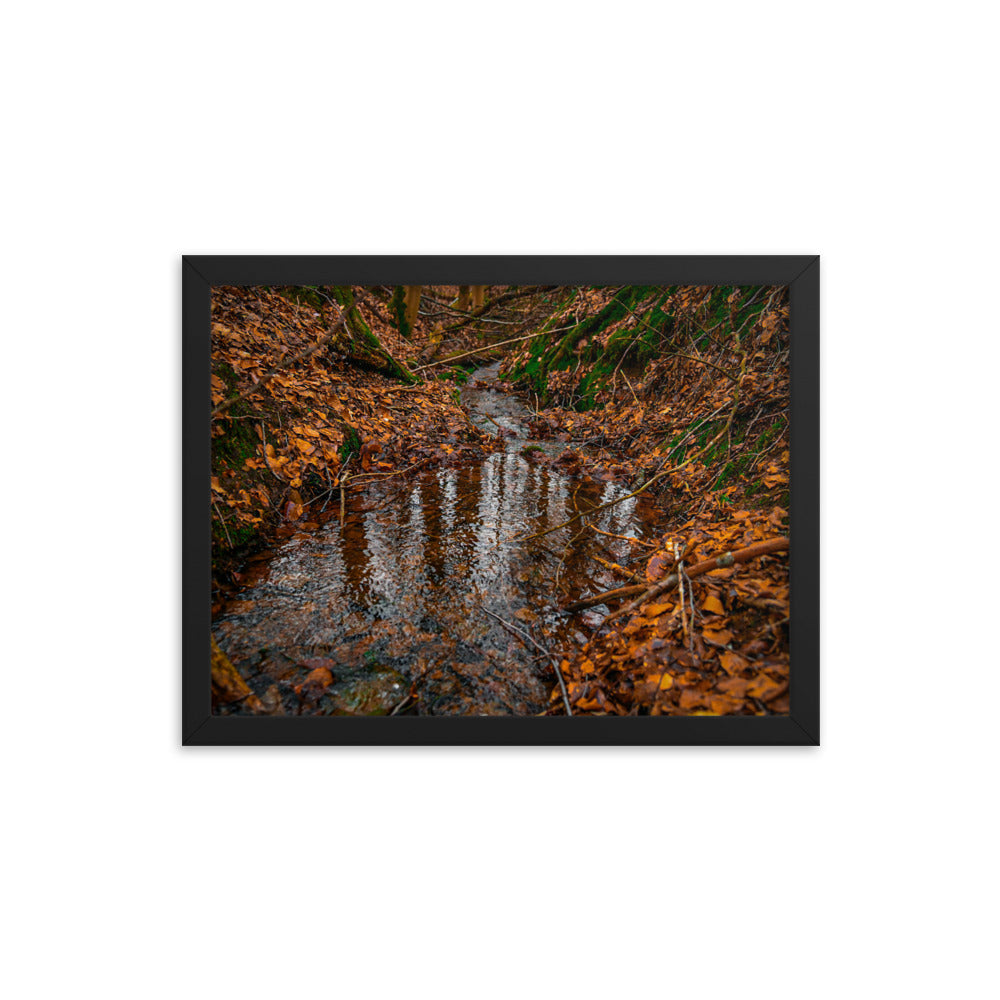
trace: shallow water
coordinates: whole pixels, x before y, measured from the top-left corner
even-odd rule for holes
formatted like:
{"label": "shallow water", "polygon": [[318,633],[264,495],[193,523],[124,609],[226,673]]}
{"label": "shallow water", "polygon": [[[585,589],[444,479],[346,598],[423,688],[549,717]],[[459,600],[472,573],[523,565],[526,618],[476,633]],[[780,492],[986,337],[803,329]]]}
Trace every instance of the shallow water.
{"label": "shallow water", "polygon": [[[251,562],[244,589],[225,605],[212,626],[217,639],[272,712],[369,713],[398,710],[428,714],[538,714],[547,708],[556,678],[549,660],[486,613],[485,608],[553,650],[582,626],[554,610],[557,602],[621,582],[591,556],[624,563],[635,557],[636,546],[574,523],[533,542],[513,542],[514,537],[533,534],[628,492],[623,486],[563,472],[521,457],[531,413],[515,398],[475,384],[495,379],[496,365],[475,372],[461,397],[472,421],[492,431],[509,433],[506,449],[476,464],[427,471],[370,488],[348,500],[343,526],[338,511],[314,531],[302,532]],[[610,535],[654,536],[655,510],[644,497],[631,498],[586,520]],[[296,690],[315,667],[329,668],[335,683],[324,689]],[[541,443],[550,452],[566,446]]]}

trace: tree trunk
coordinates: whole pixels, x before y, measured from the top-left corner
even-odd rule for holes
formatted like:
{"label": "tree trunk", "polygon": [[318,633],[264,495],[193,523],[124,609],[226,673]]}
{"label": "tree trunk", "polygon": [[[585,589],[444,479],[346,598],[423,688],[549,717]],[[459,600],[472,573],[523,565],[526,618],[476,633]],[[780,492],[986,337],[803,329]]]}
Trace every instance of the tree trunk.
{"label": "tree trunk", "polygon": [[417,321],[422,286],[411,286],[404,286],[405,290],[405,318],[411,330]]}
{"label": "tree trunk", "polygon": [[397,329],[401,337],[408,340],[412,337],[413,324],[408,317],[408,305],[406,292],[404,286],[395,286],[390,302],[390,311],[395,321]]}

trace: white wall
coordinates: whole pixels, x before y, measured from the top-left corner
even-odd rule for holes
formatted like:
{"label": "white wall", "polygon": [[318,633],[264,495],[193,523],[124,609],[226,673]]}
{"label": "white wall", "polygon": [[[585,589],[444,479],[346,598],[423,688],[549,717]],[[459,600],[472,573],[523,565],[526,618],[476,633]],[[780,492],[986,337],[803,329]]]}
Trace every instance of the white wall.
{"label": "white wall", "polygon": [[[124,4],[24,6],[8,20],[4,277],[7,625],[6,662],[5,976],[10,997],[463,997],[980,997],[996,986],[987,961],[995,939],[994,707],[997,678],[992,470],[997,372],[995,66],[983,5],[842,4],[554,5],[247,5],[179,2],[161,10]],[[823,256],[823,747],[817,750],[181,750],[179,743],[179,262],[181,252],[820,252]]]}

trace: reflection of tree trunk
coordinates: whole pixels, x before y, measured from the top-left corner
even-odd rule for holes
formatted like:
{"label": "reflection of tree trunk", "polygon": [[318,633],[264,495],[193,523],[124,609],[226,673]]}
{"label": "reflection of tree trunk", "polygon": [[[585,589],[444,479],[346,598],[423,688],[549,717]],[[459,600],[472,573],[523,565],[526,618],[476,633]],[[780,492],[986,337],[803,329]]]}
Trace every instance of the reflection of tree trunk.
{"label": "reflection of tree trunk", "polygon": [[348,512],[342,528],[342,536],[343,540],[342,551],[345,569],[349,590],[355,594],[364,594],[365,578],[368,561],[368,545],[362,516],[355,512]]}
{"label": "reflection of tree trunk", "polygon": [[470,285],[459,285],[459,296],[451,303],[452,307],[464,312],[469,310],[470,294]]}
{"label": "reflection of tree trunk", "polygon": [[420,503],[426,517],[426,526],[424,534],[423,560],[430,570],[433,583],[440,586],[446,580],[447,574],[444,555],[450,540],[444,537],[442,518],[442,509],[443,499],[437,479],[427,476],[422,479],[419,485]]}
{"label": "reflection of tree trunk", "polygon": [[481,309],[484,304],[485,292],[485,285],[471,285],[471,302],[473,310]]}

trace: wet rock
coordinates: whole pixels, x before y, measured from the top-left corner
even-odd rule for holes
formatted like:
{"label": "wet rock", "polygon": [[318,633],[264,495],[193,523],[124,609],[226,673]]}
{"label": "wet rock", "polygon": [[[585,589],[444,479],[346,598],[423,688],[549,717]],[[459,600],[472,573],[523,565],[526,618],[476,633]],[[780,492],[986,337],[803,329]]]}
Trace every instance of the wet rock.
{"label": "wet rock", "polygon": [[302,659],[298,661],[300,665],[307,668],[312,671],[318,668],[324,668],[332,673],[336,671],[338,665],[336,661],[327,657],[317,656]]}
{"label": "wet rock", "polygon": [[295,687],[295,691],[305,704],[309,704],[318,701],[325,691],[333,682],[333,675],[330,670],[325,667],[319,666],[310,671],[303,682]]}
{"label": "wet rock", "polygon": [[407,684],[403,676],[391,668],[376,663],[371,667],[354,671],[328,688],[321,704],[321,709],[325,714],[342,715],[386,715],[404,699],[407,689]]}
{"label": "wet rock", "polygon": [[265,710],[269,714],[284,714],[281,695],[277,684],[273,684],[260,696],[260,700]]}
{"label": "wet rock", "polygon": [[245,676],[273,681],[287,680],[298,676],[301,670],[297,663],[283,653],[277,650],[264,649],[258,651],[239,663],[239,668]]}

